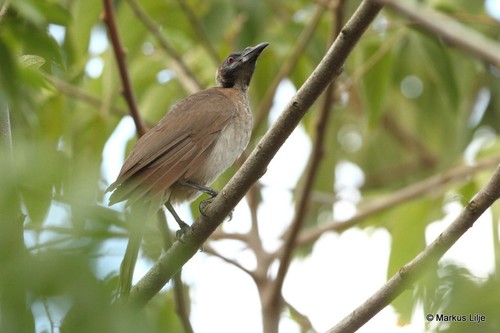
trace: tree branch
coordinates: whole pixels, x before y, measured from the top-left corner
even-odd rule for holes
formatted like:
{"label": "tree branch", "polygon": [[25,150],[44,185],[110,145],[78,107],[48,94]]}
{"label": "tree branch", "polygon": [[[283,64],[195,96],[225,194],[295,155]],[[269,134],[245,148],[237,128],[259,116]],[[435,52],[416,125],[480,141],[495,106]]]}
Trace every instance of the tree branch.
{"label": "tree branch", "polygon": [[464,50],[485,61],[497,67],[500,67],[500,45],[496,42],[473,30],[468,28],[444,15],[429,9],[424,9],[420,6],[414,6],[408,2],[396,0],[370,0],[381,4],[386,5],[401,14],[409,18],[432,33],[438,35],[449,44]]}
{"label": "tree branch", "polygon": [[[279,266],[277,274],[272,286],[267,305],[279,307],[282,299],[281,294],[283,284],[292,258],[293,250],[295,249],[297,237],[302,227],[308,212],[308,208],[311,192],[313,188],[321,161],[323,157],[327,140],[325,139],[331,114],[331,110],[334,102],[334,81],[332,81],[326,91],[321,109],[315,124],[316,129],[312,147],[312,151],[309,157],[302,182],[297,193],[294,217],[290,226],[287,230],[284,237],[285,241],[282,247],[278,252],[282,254],[279,259]],[[332,30],[332,43],[341,32],[343,21],[342,23],[344,0],[340,0],[339,7],[334,10],[334,20],[336,23]]]}
{"label": "tree branch", "polygon": [[185,235],[182,240],[175,242],[169,250],[163,254],[151,269],[136,285],[132,290],[130,296],[130,302],[138,306],[142,306],[149,301],[194,254],[222,222],[250,188],[264,173],[271,160],[295,128],[314,102],[333,79],[341,72],[343,64],[359,39],[381,9],[381,5],[368,1],[363,1],[358,9],[343,29],[340,35],[330,48],[325,56],[310,76],[289,103],[274,125],[268,131],[239,170],[222,190],[207,209],[206,216],[200,216]]}
{"label": "tree branch", "polygon": [[266,120],[273,103],[275,94],[279,85],[292,71],[313,35],[325,10],[323,6],[318,5],[311,19],[300,35],[291,54],[282,65],[279,70],[270,86],[267,90],[267,92],[256,113],[254,124],[254,129],[258,130]]}
{"label": "tree branch", "polygon": [[499,164],[489,181],[467,205],[453,223],[440,234],[437,239],[428,246],[412,260],[401,268],[386,284],[361,305],[326,333],[338,333],[354,332],[362,326],[381,310],[388,305],[407,288],[417,281],[419,277],[423,275],[427,268],[437,264],[439,260],[451,247],[474,223],[483,213],[487,209],[500,197],[500,166]]}
{"label": "tree branch", "polygon": [[232,259],[226,257],[221,254],[208,244],[204,244],[203,251],[209,254],[222,260],[227,263],[232,265],[244,272],[248,275],[255,281],[255,273],[252,271],[246,268],[236,261]]}
{"label": "tree branch", "polygon": [[[88,93],[84,90],[76,87],[54,76],[46,74],[43,74],[43,77],[53,85],[57,89],[59,93],[63,93],[67,95],[75,98],[89,105],[98,109],[103,109],[104,103],[99,98],[92,95]],[[115,106],[111,106],[110,111],[118,115],[123,116],[127,114],[127,111]]]}
{"label": "tree branch", "polygon": [[306,245],[311,243],[318,239],[322,234],[328,231],[341,232],[350,228],[364,220],[365,218],[393,207],[405,202],[419,197],[431,191],[436,191],[437,187],[441,186],[453,181],[463,180],[466,177],[478,171],[497,165],[500,161],[498,157],[487,159],[480,161],[476,164],[471,166],[460,166],[436,175],[422,181],[410,185],[393,193],[389,196],[375,201],[365,206],[362,210],[352,217],[342,222],[334,221],[325,224],[313,229],[303,231],[297,240],[297,245]]}
{"label": "tree branch", "polygon": [[287,308],[288,308],[291,315],[294,321],[300,326],[301,330],[301,332],[306,332],[311,333],[316,332],[313,328],[312,324],[310,320],[307,316],[302,313],[291,304],[285,300],[283,298],[283,301]]}
{"label": "tree branch", "polygon": [[188,3],[184,0],[178,0],[181,7],[189,21],[198,39],[203,45],[215,66],[219,65],[221,60],[218,55],[216,51],[210,42],[200,21]]}
{"label": "tree branch", "polygon": [[157,40],[160,46],[172,59],[173,70],[177,73],[177,77],[187,92],[191,94],[203,89],[203,85],[199,81],[186,64],[179,53],[173,48],[163,35],[161,26],[156,23],[138,4],[135,0],[127,0],[128,3],[138,19],[142,21],[145,26],[153,35]]}
{"label": "tree branch", "polygon": [[122,81],[123,89],[122,93],[128,105],[130,113],[133,119],[139,136],[145,135],[146,129],[139,114],[136,101],[133,92],[125,60],[125,53],[120,40],[116,25],[113,8],[111,0],[103,0],[104,10],[104,15],[103,20],[107,26],[109,35],[113,48],[117,62],[120,75]]}

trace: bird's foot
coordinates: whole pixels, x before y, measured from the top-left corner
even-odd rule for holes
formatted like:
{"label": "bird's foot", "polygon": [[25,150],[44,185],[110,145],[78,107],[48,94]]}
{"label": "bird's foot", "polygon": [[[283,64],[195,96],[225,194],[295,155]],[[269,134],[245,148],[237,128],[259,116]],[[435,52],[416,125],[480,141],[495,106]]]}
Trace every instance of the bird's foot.
{"label": "bird's foot", "polygon": [[176,239],[182,242],[182,238],[185,233],[190,229],[190,226],[181,219],[173,207],[170,202],[166,202],[165,205],[166,207],[172,215],[177,223],[179,225],[180,229],[176,231]]}
{"label": "bird's foot", "polygon": [[[200,202],[199,206],[199,210],[200,214],[206,217],[207,217],[206,210],[207,206],[217,197],[218,193],[217,191],[209,187],[189,181],[185,180],[186,181],[179,181],[179,184],[186,186],[207,194],[211,197],[207,199]],[[232,210],[229,215],[229,222],[232,218],[233,210]]]}
{"label": "bird's foot", "polygon": [[183,237],[190,228],[190,226],[186,223],[180,220],[181,221],[176,221],[179,225],[180,229],[176,231],[176,239],[181,242],[183,242]]}
{"label": "bird's foot", "polygon": [[[206,217],[207,217],[206,210],[207,206],[212,203],[216,196],[214,196],[212,197],[207,199],[200,202],[199,207],[200,214]],[[228,217],[228,221],[231,221],[232,219],[234,209],[229,213]]]}
{"label": "bird's foot", "polygon": [[206,210],[207,206],[213,201],[216,196],[212,196],[212,197],[207,199],[200,202],[199,206],[199,210],[200,214],[206,217],[207,217]]}

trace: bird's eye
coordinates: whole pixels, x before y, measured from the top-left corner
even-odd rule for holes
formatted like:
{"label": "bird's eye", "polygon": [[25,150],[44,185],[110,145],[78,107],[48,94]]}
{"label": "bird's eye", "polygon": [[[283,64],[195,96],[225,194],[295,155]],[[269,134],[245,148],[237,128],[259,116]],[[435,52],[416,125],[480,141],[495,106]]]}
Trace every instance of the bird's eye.
{"label": "bird's eye", "polygon": [[236,59],[233,57],[231,56],[227,58],[227,63],[230,64],[234,63]]}

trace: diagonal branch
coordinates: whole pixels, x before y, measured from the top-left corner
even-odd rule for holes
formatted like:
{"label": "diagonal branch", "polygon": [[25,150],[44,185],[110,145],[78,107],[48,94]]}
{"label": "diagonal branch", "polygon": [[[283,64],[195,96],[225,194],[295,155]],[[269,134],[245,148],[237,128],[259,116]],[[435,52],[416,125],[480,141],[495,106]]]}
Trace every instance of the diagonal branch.
{"label": "diagonal branch", "polygon": [[412,260],[405,265],[381,288],[367,300],[330,330],[326,333],[338,333],[354,332],[362,326],[381,310],[388,305],[407,288],[408,288],[424,274],[427,268],[437,264],[439,260],[468,229],[472,227],[474,223],[484,212],[488,208],[500,197],[500,166],[499,164],[489,181],[467,205],[453,223],[419,254]]}
{"label": "diagonal branch", "polygon": [[478,171],[490,168],[500,163],[499,157],[492,158],[483,160],[474,165],[470,166],[466,165],[457,167],[450,170],[433,176],[417,183],[412,184],[393,193],[389,196],[375,201],[367,205],[354,216],[342,222],[334,221],[325,224],[318,227],[303,231],[296,241],[299,246],[310,244],[315,241],[327,231],[341,232],[350,228],[360,223],[368,217],[391,208],[405,202],[412,200],[432,191],[435,192],[437,187],[447,184],[454,181],[460,181]]}
{"label": "diagonal branch", "polygon": [[[97,109],[102,109],[104,105],[103,101],[97,97],[90,94],[86,91],[70,84],[54,76],[46,74],[43,74],[43,77],[55,87],[59,93],[62,93],[75,98]],[[123,116],[127,114],[126,110],[113,105],[109,107],[112,112],[117,115]]]}
{"label": "diagonal branch", "polygon": [[500,68],[500,45],[496,42],[473,30],[468,28],[444,15],[429,9],[423,9],[419,6],[412,5],[408,2],[396,0],[371,0],[389,7],[401,14],[406,16],[432,33],[436,34],[448,43],[466,51],[481,59]]}
{"label": "diagonal branch", "polygon": [[221,254],[208,244],[205,244],[203,248],[204,252],[209,254],[222,260],[227,263],[232,265],[244,272],[248,275],[255,281],[256,277],[254,272],[246,268],[242,265],[236,261],[227,257],[226,257]]}
{"label": "diagonal branch", "polygon": [[[331,117],[331,112],[334,100],[334,81],[331,82],[326,91],[320,113],[316,121],[316,129],[311,152],[304,174],[305,175],[301,185],[297,193],[297,198],[295,208],[295,213],[291,225],[285,235],[285,243],[279,251],[280,255],[279,266],[276,278],[267,301],[269,306],[279,307],[282,298],[281,295],[282,288],[292,257],[293,252],[296,246],[296,240],[303,225],[307,215],[310,196],[317,175],[327,142],[326,137],[329,121]],[[333,40],[341,33],[345,0],[339,0],[339,6],[333,11],[335,24],[332,31]]]}
{"label": "diagonal branch", "polygon": [[176,242],[169,250],[163,254],[151,269],[136,285],[132,290],[129,298],[131,303],[137,306],[144,306],[198,250],[208,238],[217,228],[250,188],[264,173],[269,163],[309,109],[323,91],[339,74],[346,59],[362,35],[381,9],[381,5],[368,1],[364,1],[344,27],[341,33],[313,72],[289,103],[276,122],[265,135],[239,170],[222,190],[207,209],[206,216],[200,216],[181,240]]}
{"label": "diagonal branch", "polygon": [[254,129],[258,130],[266,119],[273,104],[275,94],[281,81],[289,75],[297,63],[299,59],[313,35],[325,10],[323,6],[318,5],[311,19],[300,35],[294,49],[290,55],[280,68],[273,81],[268,89],[266,94],[257,111],[254,124]]}
{"label": "diagonal branch", "polygon": [[126,55],[121,43],[119,35],[117,30],[113,8],[111,0],[103,0],[104,10],[104,15],[103,20],[107,26],[109,35],[113,48],[117,62],[120,75],[123,87],[122,93],[127,103],[131,115],[133,119],[139,136],[141,136],[147,131],[140,117],[135,98],[132,88],[126,64],[125,59]]}
{"label": "diagonal branch", "polygon": [[208,53],[211,59],[215,66],[218,66],[221,60],[218,55],[205,32],[205,30],[200,21],[191,7],[186,0],[178,0],[179,4],[186,15],[196,35]]}

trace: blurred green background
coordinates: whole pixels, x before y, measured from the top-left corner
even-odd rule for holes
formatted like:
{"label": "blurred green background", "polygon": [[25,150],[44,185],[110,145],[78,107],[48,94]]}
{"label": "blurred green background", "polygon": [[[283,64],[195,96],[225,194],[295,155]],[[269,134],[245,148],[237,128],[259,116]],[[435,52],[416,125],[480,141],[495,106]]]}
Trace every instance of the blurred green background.
{"label": "blurred green background", "polygon": [[[111,209],[105,204],[104,191],[110,181],[103,176],[103,148],[118,124],[127,114],[115,61],[102,20],[102,2],[98,0],[19,0],[3,3],[0,19],[0,103],[2,124],[10,123],[10,136],[3,126],[0,165],[0,332],[184,332],[184,327],[177,316],[171,287],[166,289],[140,312],[112,305],[117,281],[117,270],[121,254],[114,254],[105,275],[97,263],[109,256],[105,244],[127,237],[123,208]],[[356,205],[360,207],[435,174],[490,158],[490,167],[437,186],[421,196],[382,213],[372,215],[359,226],[369,232],[382,227],[392,238],[388,277],[423,249],[427,224],[444,216],[443,208],[451,194],[468,201],[486,181],[500,155],[500,69],[471,56],[467,52],[454,48],[393,12],[384,10],[353,51],[336,85],[321,166],[318,171],[309,205],[306,227],[311,229],[334,217],[334,199],[337,194],[334,168],[342,161],[349,161],[362,169],[364,179]],[[269,125],[269,107],[262,106],[276,76],[293,51],[304,29],[317,17],[310,39],[285,78],[298,89],[328,49],[334,18],[350,18],[360,1],[345,1],[344,6],[323,7],[319,2],[303,1],[207,0],[142,0],[138,5],[161,29],[160,33],[194,75],[190,78],[183,76],[175,59],[132,10],[127,1],[114,1],[119,32],[126,51],[126,60],[141,115],[150,126],[160,119],[173,103],[202,87],[213,85],[215,68],[228,53],[266,40],[270,45],[259,61],[249,94],[256,118],[261,120],[249,148],[254,147]],[[496,265],[489,279],[478,280],[464,267],[441,263],[414,288],[393,303],[401,324],[409,324],[416,305],[422,303],[426,312],[467,313],[473,309],[489,317],[480,332],[498,332],[500,325],[498,211],[498,205],[491,211]],[[496,42],[500,40],[500,23],[485,11],[484,1],[426,0],[419,3],[445,14]],[[154,260],[161,252],[161,240],[151,223],[144,254]],[[300,124],[311,139],[317,130],[315,121],[319,102]],[[471,326],[456,324],[428,327],[439,332],[471,332]],[[235,172],[236,166],[221,177],[213,187],[220,189]],[[293,316],[299,331],[314,330]],[[312,243],[302,245],[299,257],[308,256]],[[342,15],[332,15],[341,7]]]}

